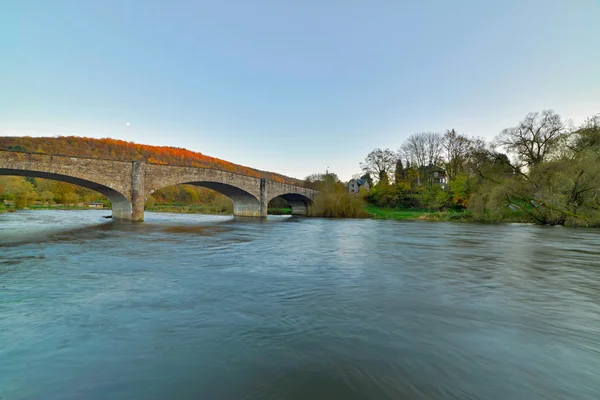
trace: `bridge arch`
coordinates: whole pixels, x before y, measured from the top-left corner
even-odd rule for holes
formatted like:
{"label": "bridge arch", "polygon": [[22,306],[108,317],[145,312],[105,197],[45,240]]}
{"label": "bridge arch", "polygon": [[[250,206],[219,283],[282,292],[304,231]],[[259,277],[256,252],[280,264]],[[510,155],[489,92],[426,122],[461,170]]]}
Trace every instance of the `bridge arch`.
{"label": "bridge arch", "polygon": [[[207,188],[215,191],[229,198],[233,204],[233,211],[235,216],[260,216],[260,201],[253,195],[244,190],[232,185],[220,182],[204,181],[193,181],[189,182],[181,182],[176,184],[183,184],[197,186]],[[150,195],[157,190],[164,189],[160,188],[151,191]]]}
{"label": "bridge arch", "polygon": [[164,165],[147,164],[145,181],[146,189],[146,198],[156,191],[174,185],[185,184],[203,187],[214,190],[232,199],[235,216],[248,216],[255,217],[266,216],[266,208],[261,201],[261,179],[242,175],[226,171],[188,167],[169,166],[166,170]]}
{"label": "bridge arch", "polygon": [[283,194],[272,198],[281,198],[288,202],[292,210],[292,215],[307,215],[308,211],[308,206],[312,204],[314,201],[306,196],[299,194],[292,193],[288,194]]}
{"label": "bridge arch", "polygon": [[275,198],[281,198],[287,201],[292,209],[292,215],[306,215],[308,211],[308,206],[312,204],[317,194],[317,191],[312,189],[306,188],[299,186],[276,182],[269,181],[267,187],[267,203]]}
{"label": "bridge arch", "polygon": [[132,211],[131,203],[125,195],[112,188],[102,184],[88,180],[79,178],[72,176],[55,173],[26,169],[0,168],[0,175],[17,176],[40,178],[64,182],[72,184],[93,190],[105,196],[111,201],[113,218],[118,219],[129,219]]}
{"label": "bridge arch", "polygon": [[292,210],[292,215],[307,215],[309,205],[313,204],[313,198],[309,197],[309,195],[300,193],[295,193],[286,193],[278,194],[273,196],[269,196],[269,202],[275,198],[279,198],[283,199],[288,202]]}

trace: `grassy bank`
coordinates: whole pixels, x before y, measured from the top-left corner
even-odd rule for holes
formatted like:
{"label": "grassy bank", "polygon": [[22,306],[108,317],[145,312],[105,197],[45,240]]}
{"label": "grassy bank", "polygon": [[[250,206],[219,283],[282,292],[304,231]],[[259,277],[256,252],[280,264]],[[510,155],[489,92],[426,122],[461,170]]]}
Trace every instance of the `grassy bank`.
{"label": "grassy bank", "polygon": [[268,214],[271,215],[291,215],[292,211],[292,209],[290,208],[269,208],[268,210]]}
{"label": "grassy bank", "polygon": [[[309,216],[315,217],[338,218],[361,218],[405,220],[440,221],[496,223],[519,222],[533,222],[520,213],[510,213],[506,212],[502,215],[485,215],[476,217],[469,211],[438,211],[403,209],[384,208],[365,203],[345,196],[332,196],[327,199],[318,199],[315,205],[309,209]],[[212,204],[203,205],[161,205],[148,208],[144,211],[192,214],[233,215],[233,209]],[[93,210],[94,208],[61,205],[57,206],[45,206],[35,205],[27,208],[31,210],[51,209],[56,210]],[[268,215],[291,215],[291,208],[269,208]],[[0,213],[14,212],[19,210],[4,207],[0,209]],[[109,207],[100,210],[110,211]]]}
{"label": "grassy bank", "polygon": [[378,207],[373,205],[368,205],[364,208],[372,218],[379,219],[410,220],[444,221],[457,221],[474,222],[472,215],[469,211],[455,212],[457,211],[448,211],[434,212],[426,210],[391,209]]}
{"label": "grassy bank", "polygon": [[383,208],[372,205],[367,205],[365,208],[366,211],[372,218],[381,219],[412,220],[418,219],[428,213],[427,211],[417,210],[391,209],[387,208]]}

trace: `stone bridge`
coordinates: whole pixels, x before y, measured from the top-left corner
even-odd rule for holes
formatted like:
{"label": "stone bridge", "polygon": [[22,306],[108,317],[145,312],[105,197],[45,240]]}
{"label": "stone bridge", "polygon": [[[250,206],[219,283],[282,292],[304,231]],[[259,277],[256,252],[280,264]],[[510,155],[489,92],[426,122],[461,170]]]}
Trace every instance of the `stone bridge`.
{"label": "stone bridge", "polygon": [[0,150],[0,175],[8,175],[44,178],[71,183],[94,190],[104,195],[111,201],[113,218],[140,221],[144,220],[144,203],[148,196],[162,188],[179,184],[188,184],[206,187],[228,196],[233,202],[235,216],[266,217],[269,201],[276,197],[280,197],[288,201],[292,209],[292,214],[299,215],[306,214],[307,206],[314,201],[317,191],[298,186],[281,183],[221,170],[204,168],[155,164],[133,161],[133,162],[20,152]]}

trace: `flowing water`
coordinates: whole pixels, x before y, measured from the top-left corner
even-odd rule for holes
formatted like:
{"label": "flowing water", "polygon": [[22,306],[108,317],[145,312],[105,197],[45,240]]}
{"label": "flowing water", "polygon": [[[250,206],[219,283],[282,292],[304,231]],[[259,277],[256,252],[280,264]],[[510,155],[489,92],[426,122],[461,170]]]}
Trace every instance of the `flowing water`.
{"label": "flowing water", "polygon": [[364,220],[334,220],[275,217],[262,221],[195,215],[147,214],[145,223],[121,223],[101,218],[110,211],[28,211],[0,216],[0,399],[528,399],[600,399],[600,231],[519,225],[484,225]]}

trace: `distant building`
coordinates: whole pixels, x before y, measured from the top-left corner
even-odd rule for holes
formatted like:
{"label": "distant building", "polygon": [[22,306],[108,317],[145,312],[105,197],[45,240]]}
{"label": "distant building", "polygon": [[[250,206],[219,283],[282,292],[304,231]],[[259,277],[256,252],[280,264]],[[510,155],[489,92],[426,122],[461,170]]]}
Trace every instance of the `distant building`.
{"label": "distant building", "polygon": [[89,204],[89,208],[94,208],[101,209],[105,206],[104,205],[102,202],[90,202]]}
{"label": "distant building", "polygon": [[419,168],[419,172],[423,175],[425,181],[429,182],[431,184],[436,185],[440,185],[445,189],[447,182],[447,176],[446,172],[443,168],[431,165]]}
{"label": "distant building", "polygon": [[349,181],[348,185],[348,189],[349,193],[359,193],[361,189],[362,189],[368,192],[370,189],[369,185],[366,179],[353,179]]}

